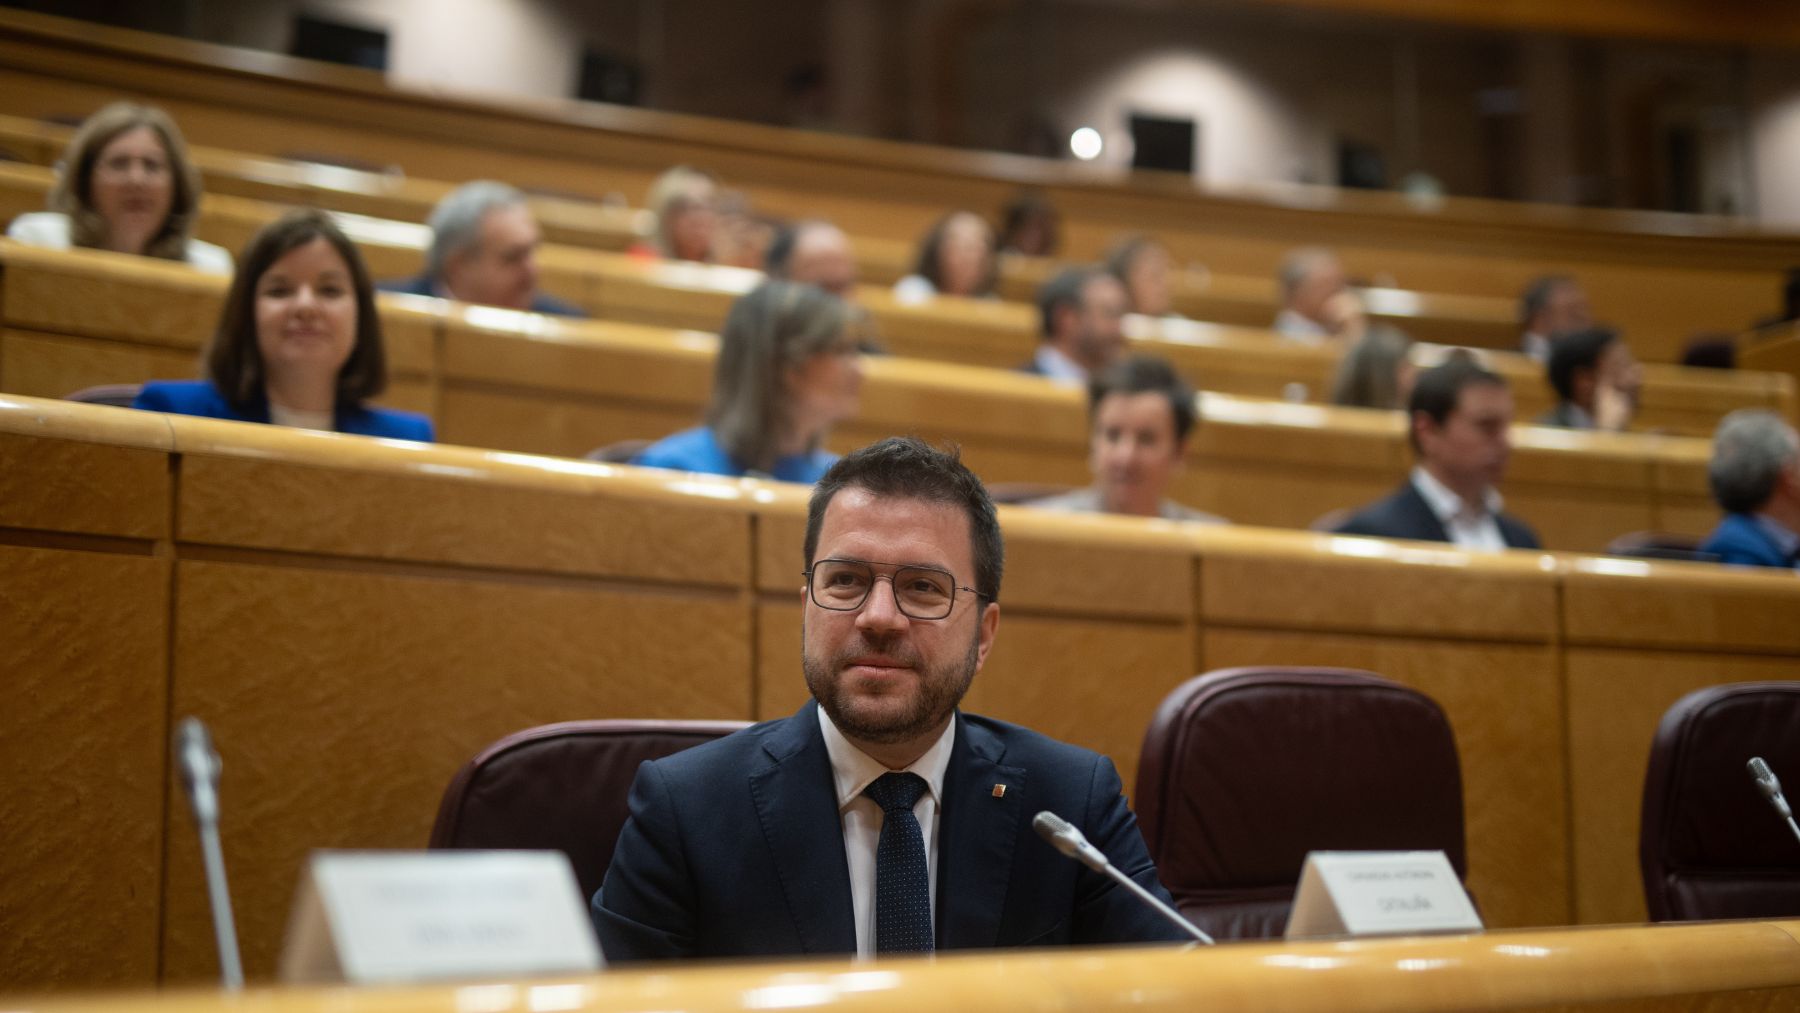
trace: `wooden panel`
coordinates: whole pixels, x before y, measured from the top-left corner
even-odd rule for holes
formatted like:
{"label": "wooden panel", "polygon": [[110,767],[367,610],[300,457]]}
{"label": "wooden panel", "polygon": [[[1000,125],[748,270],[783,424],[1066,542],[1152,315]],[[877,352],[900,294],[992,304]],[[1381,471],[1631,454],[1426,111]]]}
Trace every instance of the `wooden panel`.
{"label": "wooden panel", "polygon": [[[512,487],[501,479],[449,486],[427,466],[411,473],[374,473],[302,467],[280,462],[189,454],[184,458],[178,535],[184,542],[329,555],[440,563],[738,587],[748,583],[750,539],[747,516],[733,505],[717,506],[703,497],[651,498],[606,495],[600,466],[588,466],[587,484],[571,481],[561,491]],[[323,440],[345,440],[324,434],[292,434]]]}
{"label": "wooden panel", "polygon": [[1572,561],[1564,582],[1565,633],[1571,644],[1614,646],[1654,646],[1800,654],[1800,625],[1792,620],[1800,606],[1800,585],[1791,574],[1754,568],[1595,559]]}
{"label": "wooden panel", "polygon": [[[168,453],[158,450],[0,432],[0,527],[149,539],[166,538],[172,528]],[[109,415],[123,410],[94,408]]]}
{"label": "wooden panel", "polygon": [[[156,981],[160,881],[164,846],[167,671],[166,660],[169,566],[165,560],[98,553],[43,550],[0,545],[0,643],[4,643],[8,719],[0,745],[7,786],[0,796],[0,923],[0,988],[12,991],[71,985],[148,987]],[[0,483],[9,470],[0,448]]]}
{"label": "wooden panel", "polygon": [[[411,578],[296,567],[183,562],[178,567],[173,713],[199,715],[210,724],[224,763],[222,828],[249,975],[265,979],[272,973],[301,861],[310,847],[411,848],[425,844],[441,792],[459,766],[483,746],[514,730],[551,721],[606,717],[749,717],[750,609],[735,595],[687,589],[650,593],[453,578]],[[195,849],[171,849],[164,974],[169,981],[193,982],[210,976],[215,962]]]}
{"label": "wooden panel", "polygon": [[126,340],[181,349],[199,349],[215,328],[229,279],[154,259],[95,251],[66,252],[36,249],[0,239],[0,251],[5,257],[5,284],[0,309],[8,326],[57,333]]}
{"label": "wooden panel", "polygon": [[[1800,679],[1800,657],[1771,658],[1713,653],[1570,648],[1566,657],[1571,830],[1574,870],[1579,887],[1575,916],[1580,923],[1640,922],[1646,915],[1638,848],[1643,791],[1650,747],[1664,711],[1685,693],[1708,686],[1741,681]],[[1636,625],[1636,616],[1619,615],[1618,622]],[[1781,833],[1779,823],[1771,816],[1770,833]],[[1791,627],[1791,605],[1784,624]]]}
{"label": "wooden panel", "polygon": [[1462,771],[1470,889],[1479,903],[1485,923],[1493,927],[1565,924],[1573,912],[1569,875],[1568,825],[1564,807],[1566,776],[1556,656],[1548,646],[1465,645],[1442,641],[1208,629],[1202,638],[1202,671],[1246,665],[1324,665],[1365,669],[1423,691],[1443,706],[1455,733]]}
{"label": "wooden panel", "polygon": [[1527,552],[1480,553],[1433,545],[1335,536],[1195,528],[1191,537],[1200,545],[1200,615],[1208,629],[1221,625],[1279,629],[1404,634],[1441,638],[1469,638],[1548,643],[1556,631],[1556,586],[1543,556]]}
{"label": "wooden panel", "polygon": [[197,350],[66,335],[57,335],[18,330],[0,331],[0,384],[7,392],[41,398],[60,398],[88,387],[117,383],[142,383],[157,379],[193,379],[202,372]]}
{"label": "wooden panel", "polygon": [[441,394],[438,433],[441,442],[477,447],[576,457],[621,440],[655,439],[700,423],[699,408],[662,408],[638,404],[614,404],[588,398],[494,388],[470,389],[451,380]]}

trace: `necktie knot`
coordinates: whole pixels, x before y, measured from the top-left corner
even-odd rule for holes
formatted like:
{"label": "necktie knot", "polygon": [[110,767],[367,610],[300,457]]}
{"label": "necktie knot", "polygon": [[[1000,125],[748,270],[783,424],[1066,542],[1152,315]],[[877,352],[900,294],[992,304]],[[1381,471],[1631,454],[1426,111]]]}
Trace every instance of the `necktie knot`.
{"label": "necktie knot", "polygon": [[927,782],[918,775],[910,772],[890,772],[879,777],[864,790],[863,794],[873,800],[887,814],[902,811],[910,812],[927,789]]}

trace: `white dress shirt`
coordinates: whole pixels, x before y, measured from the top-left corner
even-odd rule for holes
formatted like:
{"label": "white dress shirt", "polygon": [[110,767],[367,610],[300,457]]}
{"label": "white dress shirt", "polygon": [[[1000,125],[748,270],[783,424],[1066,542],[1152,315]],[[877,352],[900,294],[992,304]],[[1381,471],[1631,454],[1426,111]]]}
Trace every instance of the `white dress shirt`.
{"label": "white dress shirt", "polygon": [[1290,308],[1284,308],[1279,313],[1272,326],[1279,336],[1287,341],[1314,346],[1323,344],[1333,337],[1332,333],[1320,324]]}
{"label": "white dress shirt", "polygon": [[1496,518],[1502,507],[1502,498],[1492,487],[1486,490],[1481,504],[1469,504],[1420,466],[1415,466],[1410,479],[1433,513],[1443,525],[1452,543],[1459,547],[1482,550],[1503,550],[1507,547]]}
{"label": "white dress shirt", "polygon": [[[875,956],[875,930],[876,852],[885,815],[880,807],[861,792],[890,769],[852,744],[820,708],[817,713],[832,767],[848,865],[858,958]],[[935,927],[938,814],[955,732],[954,718],[935,743],[915,762],[904,769],[924,779],[928,787],[913,807],[926,848],[929,891]]]}
{"label": "white dress shirt", "polygon": [[1034,357],[1034,362],[1041,374],[1047,378],[1061,382],[1085,385],[1088,381],[1088,371],[1057,348],[1047,343],[1040,343]]}
{"label": "white dress shirt", "polygon": [[[69,218],[58,212],[33,212],[16,217],[7,230],[7,236],[23,243],[44,248],[64,250],[72,247],[72,230]],[[231,275],[234,269],[232,256],[221,247],[195,239],[189,239],[186,248],[186,261],[189,265],[207,273]]]}

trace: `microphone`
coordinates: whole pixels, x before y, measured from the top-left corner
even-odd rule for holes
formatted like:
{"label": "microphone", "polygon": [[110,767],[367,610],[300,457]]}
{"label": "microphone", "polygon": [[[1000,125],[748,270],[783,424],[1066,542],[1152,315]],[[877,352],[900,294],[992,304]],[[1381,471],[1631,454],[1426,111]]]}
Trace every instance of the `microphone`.
{"label": "microphone", "polygon": [[1108,876],[1125,887],[1144,903],[1200,942],[1209,945],[1216,944],[1213,938],[1160,899],[1115,868],[1104,853],[1088,841],[1078,828],[1049,811],[1040,811],[1031,822],[1034,830],[1058,851],[1095,871]]}
{"label": "microphone", "polygon": [[204,725],[197,718],[189,717],[181,722],[176,735],[176,758],[182,781],[190,800],[199,836],[219,954],[222,982],[227,991],[240,991],[244,983],[218,828],[219,807],[218,784],[221,763]]}
{"label": "microphone", "polygon": [[1800,839],[1800,824],[1796,824],[1791,808],[1784,796],[1778,779],[1764,759],[1760,757],[1752,757],[1747,764],[1747,769],[1759,789],[1778,813],[1787,823],[1797,839]]}

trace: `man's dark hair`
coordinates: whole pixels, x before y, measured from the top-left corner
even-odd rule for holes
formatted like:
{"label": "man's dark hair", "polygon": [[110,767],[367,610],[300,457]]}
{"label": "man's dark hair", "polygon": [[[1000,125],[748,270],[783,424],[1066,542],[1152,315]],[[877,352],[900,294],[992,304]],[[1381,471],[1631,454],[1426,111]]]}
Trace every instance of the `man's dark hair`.
{"label": "man's dark hair", "polygon": [[370,275],[357,248],[326,213],[315,209],[295,210],[258,231],[238,256],[234,278],[225,298],[219,324],[203,357],[207,375],[222,396],[241,414],[253,414],[266,400],[267,369],[261,353],[256,318],[256,290],[262,276],[284,255],[319,238],[325,240],[344,261],[358,309],[354,347],[338,374],[334,392],[339,412],[358,405],[385,389],[386,371],[380,320]]}
{"label": "man's dark hair", "polygon": [[819,481],[810,498],[804,545],[806,567],[812,567],[825,512],[837,492],[848,487],[861,488],[879,497],[911,499],[957,506],[969,517],[976,590],[986,601],[997,601],[1004,563],[1004,546],[995,507],[980,479],[961,462],[958,448],[939,450],[914,437],[891,437],[862,448],[838,460]]}
{"label": "man's dark hair", "polygon": [[1565,285],[1578,284],[1572,276],[1563,274],[1540,276],[1532,281],[1521,294],[1519,306],[1519,323],[1521,327],[1529,326],[1530,322],[1546,307],[1557,289]]}
{"label": "man's dark hair", "polygon": [[1066,305],[1080,310],[1088,283],[1104,273],[1101,269],[1089,266],[1065,268],[1042,285],[1038,291],[1037,302],[1040,314],[1041,339],[1048,340],[1054,335],[1056,312]]}
{"label": "man's dark hair", "polygon": [[1106,396],[1114,394],[1132,395],[1146,393],[1161,394],[1168,400],[1172,414],[1176,443],[1183,443],[1196,422],[1195,393],[1168,361],[1155,356],[1137,355],[1119,360],[1096,375],[1089,383],[1089,417],[1091,426],[1100,403]]}
{"label": "man's dark hair", "polygon": [[1416,454],[1420,449],[1414,424],[1418,413],[1424,413],[1437,426],[1441,427],[1455,410],[1463,390],[1471,386],[1486,385],[1507,388],[1507,382],[1502,376],[1487,369],[1471,356],[1456,356],[1435,367],[1420,373],[1415,381],[1408,403],[1408,440]]}
{"label": "man's dark hair", "polygon": [[1574,401],[1574,377],[1578,371],[1595,369],[1606,348],[1618,338],[1618,331],[1605,327],[1594,327],[1552,335],[1551,349],[1546,366],[1546,375],[1549,383],[1562,401]]}

